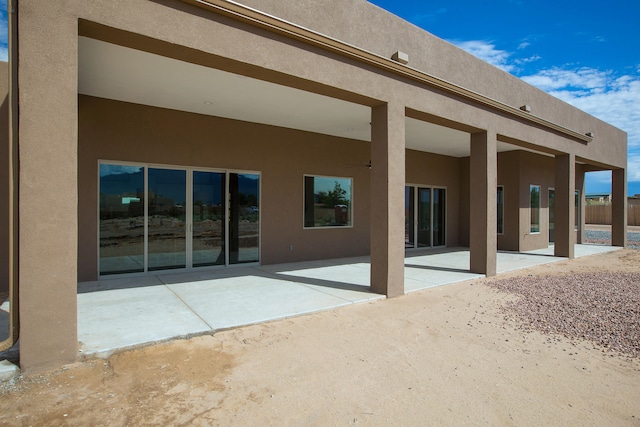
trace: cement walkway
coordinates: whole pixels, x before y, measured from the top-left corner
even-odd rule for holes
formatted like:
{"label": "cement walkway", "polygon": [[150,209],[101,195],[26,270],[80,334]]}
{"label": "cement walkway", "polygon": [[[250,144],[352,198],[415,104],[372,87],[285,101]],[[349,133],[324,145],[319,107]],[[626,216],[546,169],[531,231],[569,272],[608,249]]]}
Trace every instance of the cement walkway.
{"label": "cement walkway", "polygon": [[[267,266],[237,267],[205,271],[85,282],[78,285],[78,336],[81,354],[92,356],[105,357],[116,351],[177,338],[209,333],[214,331],[290,317],[357,303],[368,302],[386,298],[382,295],[369,292],[370,261],[367,257]],[[440,250],[408,251],[405,260],[405,289],[407,293],[484,276],[469,272],[469,250],[462,248],[447,248]],[[553,256],[553,247],[547,249],[523,253],[499,252],[497,259],[498,273],[563,260]],[[617,250],[611,246],[575,245],[576,257]],[[8,302],[0,306],[0,340],[4,331],[8,331]]]}
{"label": "cement walkway", "polygon": [[[315,312],[352,304],[379,300],[385,297],[369,292],[370,263],[368,257],[320,261],[268,266],[239,267],[190,273],[168,274],[138,278],[114,279],[80,284],[78,298],[78,336],[83,354],[104,357],[118,350],[179,337],[186,337],[220,330]],[[408,252],[405,260],[405,291],[410,292],[484,276],[469,272],[469,249],[449,248],[445,250],[433,250]],[[499,252],[497,261],[498,273],[561,260],[553,256],[553,248],[526,253]],[[614,250],[612,247],[576,245],[576,257]]]}

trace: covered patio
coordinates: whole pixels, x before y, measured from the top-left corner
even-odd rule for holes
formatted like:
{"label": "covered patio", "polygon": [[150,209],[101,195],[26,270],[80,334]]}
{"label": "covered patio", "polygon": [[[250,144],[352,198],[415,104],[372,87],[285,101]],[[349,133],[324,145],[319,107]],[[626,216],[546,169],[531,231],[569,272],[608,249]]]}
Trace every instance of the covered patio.
{"label": "covered patio", "polygon": [[[382,300],[385,296],[371,292],[369,287],[370,269],[370,257],[351,258],[262,266],[241,267],[186,273],[112,279],[79,283],[78,288],[78,337],[81,355],[106,357],[116,351],[168,340],[212,333],[226,329],[291,317],[353,304]],[[443,249],[408,251],[405,257],[405,293],[482,277],[469,271],[470,255],[468,248],[449,248]],[[567,259],[554,256],[554,247],[545,249],[523,253],[500,251],[497,257],[498,273]],[[580,257],[619,249],[611,246],[575,245],[575,256]],[[0,325],[1,330],[7,330],[6,325]]]}

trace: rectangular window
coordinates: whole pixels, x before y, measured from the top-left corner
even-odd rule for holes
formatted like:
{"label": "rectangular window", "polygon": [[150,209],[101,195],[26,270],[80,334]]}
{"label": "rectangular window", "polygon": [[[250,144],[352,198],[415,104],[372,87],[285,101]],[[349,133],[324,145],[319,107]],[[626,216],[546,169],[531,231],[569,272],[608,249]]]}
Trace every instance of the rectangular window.
{"label": "rectangular window", "polygon": [[304,176],[304,228],[329,227],[348,227],[352,226],[352,178],[308,176]]}
{"label": "rectangular window", "polygon": [[574,214],[575,220],[575,230],[578,231],[580,227],[580,192],[576,190],[574,194],[575,202],[575,210]]}
{"label": "rectangular window", "polygon": [[504,234],[504,186],[498,186],[497,189],[497,198],[496,196],[497,204],[497,234]]}
{"label": "rectangular window", "polygon": [[540,185],[530,185],[530,233],[540,233]]}

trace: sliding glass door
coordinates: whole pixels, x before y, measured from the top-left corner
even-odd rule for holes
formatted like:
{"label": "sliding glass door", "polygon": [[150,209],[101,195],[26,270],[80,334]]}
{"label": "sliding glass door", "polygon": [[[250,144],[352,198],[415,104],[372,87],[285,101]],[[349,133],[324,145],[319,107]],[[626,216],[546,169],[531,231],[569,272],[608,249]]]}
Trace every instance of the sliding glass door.
{"label": "sliding glass door", "polygon": [[101,163],[100,167],[99,234],[99,275],[135,273],[259,262],[259,200],[260,174],[199,170],[187,168],[153,167],[108,163]]}
{"label": "sliding glass door", "polygon": [[148,193],[147,238],[148,260],[148,271],[186,268],[186,170],[148,168]]}
{"label": "sliding glass door", "polygon": [[229,173],[229,182],[230,217],[229,226],[229,264],[235,264],[255,262],[259,261],[259,174],[247,174]]}
{"label": "sliding glass door", "polygon": [[446,245],[446,190],[442,188],[436,188],[413,186],[405,186],[405,248],[419,248],[441,246]]}
{"label": "sliding glass door", "polygon": [[99,239],[100,275],[119,273],[136,273],[145,272],[145,168],[137,166],[101,164],[99,170],[100,187],[99,198]]}
{"label": "sliding glass door", "polygon": [[192,214],[192,267],[226,265],[225,250],[226,188],[226,174],[218,172],[193,171]]}

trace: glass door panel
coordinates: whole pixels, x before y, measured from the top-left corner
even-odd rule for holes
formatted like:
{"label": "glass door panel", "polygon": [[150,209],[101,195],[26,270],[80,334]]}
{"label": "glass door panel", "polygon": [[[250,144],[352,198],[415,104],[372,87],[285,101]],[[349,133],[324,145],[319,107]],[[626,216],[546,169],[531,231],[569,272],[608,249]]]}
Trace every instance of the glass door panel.
{"label": "glass door panel", "polygon": [[185,214],[186,198],[186,170],[148,168],[148,271],[182,268],[186,268],[186,218]]}
{"label": "glass door panel", "polygon": [[433,190],[433,246],[444,246],[446,242],[445,235],[446,208],[445,189],[435,188]]}
{"label": "glass door panel", "polygon": [[414,187],[410,186],[406,186],[405,189],[405,248],[415,248],[415,214]]}
{"label": "glass door panel", "polygon": [[193,171],[192,239],[192,261],[193,267],[220,265],[225,265],[225,221],[226,215],[225,190],[225,173],[207,172]]}
{"label": "glass door panel", "polygon": [[104,275],[120,273],[144,272],[144,167],[108,164],[100,164],[99,217],[99,274]]}
{"label": "glass door panel", "polygon": [[417,237],[418,247],[431,247],[431,189],[427,188],[418,188],[418,227]]}
{"label": "glass door panel", "polygon": [[555,238],[554,227],[555,218],[554,220],[555,212],[555,189],[549,189],[548,191],[549,199],[548,203],[549,209],[549,243],[553,243]]}
{"label": "glass door panel", "polygon": [[230,216],[229,223],[229,264],[255,262],[259,261],[259,190],[259,174],[249,174],[229,173],[229,198],[230,202],[229,211]]}

